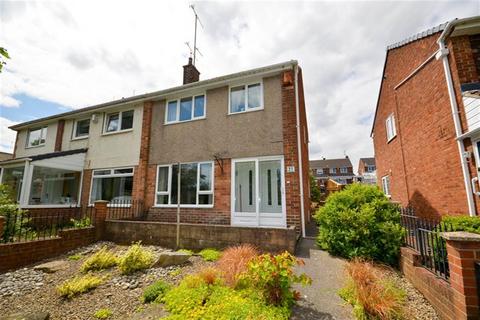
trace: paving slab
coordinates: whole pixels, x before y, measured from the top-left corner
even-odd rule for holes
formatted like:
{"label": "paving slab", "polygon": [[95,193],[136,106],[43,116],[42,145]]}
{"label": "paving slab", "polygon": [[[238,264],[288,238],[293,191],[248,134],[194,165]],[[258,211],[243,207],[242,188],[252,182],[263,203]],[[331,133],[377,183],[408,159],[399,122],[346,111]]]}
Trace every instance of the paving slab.
{"label": "paving slab", "polygon": [[317,320],[346,320],[353,319],[351,306],[346,304],[344,300],[339,297],[337,292],[344,285],[344,270],[345,260],[332,256],[325,251],[318,249],[313,239],[302,239],[297,246],[296,256],[304,260],[305,265],[296,268],[296,271],[305,273],[312,278],[312,285],[304,287],[296,284],[295,289],[301,293],[302,298],[293,309],[291,320],[313,319]]}

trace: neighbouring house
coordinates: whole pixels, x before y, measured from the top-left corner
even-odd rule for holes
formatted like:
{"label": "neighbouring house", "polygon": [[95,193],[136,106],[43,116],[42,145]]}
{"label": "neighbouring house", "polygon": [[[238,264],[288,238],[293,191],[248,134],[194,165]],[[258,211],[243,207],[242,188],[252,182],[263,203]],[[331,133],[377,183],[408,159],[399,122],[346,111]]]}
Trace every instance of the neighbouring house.
{"label": "neighbouring house", "polygon": [[184,67],[183,85],[101,104],[11,126],[18,133],[13,159],[0,162],[3,171],[1,182],[11,186],[21,207],[31,210],[48,210],[77,206],[90,206],[97,200],[110,200],[110,206],[124,206],[136,200],[144,203],[146,219],[164,222],[175,222],[178,203],[180,204],[180,221],[185,223],[274,228],[295,228],[298,234],[303,234],[309,206],[308,135],[301,68],[295,60],[200,81],[200,73],[190,60]]}
{"label": "neighbouring house", "polygon": [[373,138],[377,168],[378,183],[392,200],[400,202],[404,206],[412,206],[419,215],[434,217],[447,214],[476,215],[480,213],[479,162],[480,137],[480,16],[463,19],[457,19],[430,29],[387,47],[386,57],[371,136]]}
{"label": "neighbouring house", "polygon": [[325,191],[327,180],[331,179],[342,185],[350,184],[354,182],[355,175],[353,172],[353,167],[348,155],[343,158],[333,159],[328,159],[324,158],[319,160],[310,160],[310,169],[320,187]]}
{"label": "neighbouring house", "polygon": [[377,184],[376,171],[375,159],[374,157],[370,157],[368,158],[360,158],[359,162],[358,169],[357,181],[361,183],[374,185]]}

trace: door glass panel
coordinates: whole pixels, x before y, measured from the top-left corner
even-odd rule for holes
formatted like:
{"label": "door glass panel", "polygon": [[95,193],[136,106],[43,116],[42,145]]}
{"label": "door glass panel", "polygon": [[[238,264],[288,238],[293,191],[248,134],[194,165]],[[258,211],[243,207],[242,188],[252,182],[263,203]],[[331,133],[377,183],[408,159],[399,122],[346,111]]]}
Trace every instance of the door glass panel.
{"label": "door glass panel", "polygon": [[280,160],[270,160],[268,161],[259,161],[259,186],[260,208],[260,212],[269,213],[282,213],[281,190],[281,164]]}
{"label": "door glass panel", "polygon": [[197,200],[196,201],[197,183],[197,163],[192,163],[190,164],[181,164],[180,183],[181,192],[180,194],[181,204],[196,204]]}
{"label": "door glass panel", "polygon": [[255,197],[256,193],[255,186],[255,161],[250,161],[248,162],[237,162],[235,165],[235,212],[256,212]]}

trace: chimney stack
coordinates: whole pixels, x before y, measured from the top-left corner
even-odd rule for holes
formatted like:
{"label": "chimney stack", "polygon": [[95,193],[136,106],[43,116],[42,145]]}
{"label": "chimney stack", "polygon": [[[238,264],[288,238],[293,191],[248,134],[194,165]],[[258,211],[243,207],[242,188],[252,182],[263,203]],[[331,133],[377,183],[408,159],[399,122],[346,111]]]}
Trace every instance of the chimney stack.
{"label": "chimney stack", "polygon": [[183,66],[184,71],[183,74],[183,85],[199,81],[199,77],[200,73],[192,62],[192,57],[189,57],[188,64]]}

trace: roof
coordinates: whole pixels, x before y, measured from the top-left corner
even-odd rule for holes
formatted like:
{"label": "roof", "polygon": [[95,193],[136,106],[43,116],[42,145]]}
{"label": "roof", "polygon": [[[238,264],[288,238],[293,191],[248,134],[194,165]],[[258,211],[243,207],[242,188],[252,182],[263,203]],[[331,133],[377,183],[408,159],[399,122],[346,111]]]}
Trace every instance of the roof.
{"label": "roof", "polygon": [[449,22],[448,21],[446,22],[434,27],[418,33],[400,41],[387,46],[387,51],[393,49],[403,46],[410,43],[421,39],[442,31],[446,28]]}
{"label": "roof", "polygon": [[232,79],[248,77],[267,73],[291,69],[299,63],[296,59],[288,61],[257,68],[204,80],[183,85],[143,94],[111,101],[63,113],[58,114],[21,123],[9,127],[10,129],[17,130],[29,125],[59,118],[67,117],[78,114],[94,111],[108,107],[130,103],[137,103],[142,101],[159,99],[167,95],[199,87],[221,85]]}
{"label": "roof", "polygon": [[310,167],[313,168],[334,168],[349,167],[353,167],[351,162],[349,158],[340,158],[338,159],[331,159],[311,160],[310,163]]}
{"label": "roof", "polygon": [[367,158],[360,158],[360,162],[362,161],[366,164],[364,165],[370,166],[368,165],[373,166],[375,165],[375,158],[373,157],[369,157]]}
{"label": "roof", "polygon": [[54,152],[43,154],[12,159],[4,160],[5,161],[0,161],[0,164],[4,164],[13,163],[24,161],[33,161],[46,159],[58,157],[62,156],[66,156],[81,153],[86,153],[88,150],[88,148],[83,148],[79,149],[75,149],[71,150]]}

